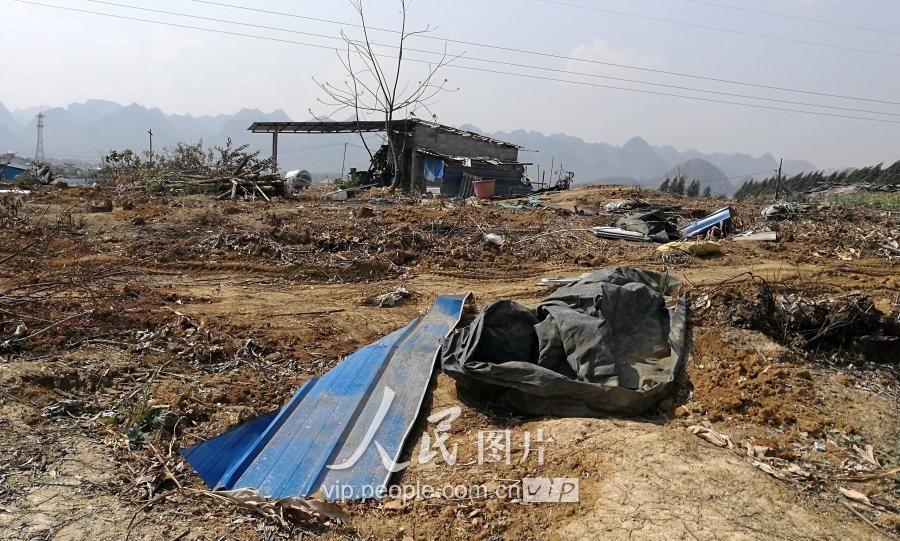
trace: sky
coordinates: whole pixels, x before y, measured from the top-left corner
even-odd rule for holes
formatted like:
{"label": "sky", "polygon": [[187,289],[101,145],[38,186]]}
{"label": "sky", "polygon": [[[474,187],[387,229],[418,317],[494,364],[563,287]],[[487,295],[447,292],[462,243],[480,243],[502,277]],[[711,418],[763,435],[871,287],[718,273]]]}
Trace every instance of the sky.
{"label": "sky", "polygon": [[[900,102],[900,33],[892,22],[900,20],[900,1],[885,0],[413,0],[409,12],[409,29],[431,28],[430,36],[557,55],[541,56],[430,39],[409,38],[408,47],[425,51],[447,50],[458,58],[442,73],[452,91],[438,95],[430,108],[440,122],[452,125],[470,124],[490,132],[521,129],[578,136],[587,141],[621,145],[636,135],[654,144],[711,152],[762,154],[809,160],[821,168],[856,166],[900,160],[900,105],[796,93],[603,65],[599,62],[836,95]],[[348,78],[334,50],[342,41],[301,34],[305,32],[338,38],[342,30],[358,38],[357,28],[270,14],[261,14],[189,0],[120,0],[116,3],[284,29],[280,31],[138,11],[86,0],[38,0],[42,3],[306,43],[317,47],[131,21],[0,0],[0,50],[5,52],[0,80],[0,101],[11,109],[43,105],[59,106],[94,98],[157,107],[168,113],[200,115],[237,112],[240,108],[282,109],[297,120],[333,112],[318,101],[324,97],[313,79],[341,84]],[[226,3],[352,23],[359,20],[348,0],[221,0]],[[825,117],[591,86],[601,85],[843,115],[887,119],[898,123]],[[397,30],[400,24],[399,0],[364,0],[369,25]],[[413,85],[424,76],[425,63],[407,63],[402,70],[402,80]],[[736,97],[620,81],[612,77],[750,96]],[[864,113],[753,99],[758,97],[871,111]],[[396,44],[397,34],[372,32],[374,43]],[[438,56],[408,51],[408,58],[427,60]],[[513,66],[508,63],[574,72],[570,74]],[[722,5],[772,12],[780,16],[730,9]],[[828,21],[842,25],[814,23],[790,17]],[[393,55],[396,50],[381,48],[380,54]]]}

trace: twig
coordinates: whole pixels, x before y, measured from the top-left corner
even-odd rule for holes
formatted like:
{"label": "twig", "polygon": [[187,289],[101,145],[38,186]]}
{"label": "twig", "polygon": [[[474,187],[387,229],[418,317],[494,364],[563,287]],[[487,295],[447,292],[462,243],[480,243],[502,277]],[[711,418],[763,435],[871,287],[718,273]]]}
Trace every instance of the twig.
{"label": "twig", "polygon": [[22,342],[28,339],[32,338],[45,332],[70,320],[79,318],[86,315],[93,314],[94,310],[89,310],[80,314],[74,315],[59,321],[32,334],[21,338],[9,341],[12,343]]}
{"label": "twig", "polygon": [[326,309],[326,310],[303,312],[282,313],[274,314],[268,314],[269,317],[276,317],[299,316],[326,315],[336,313],[341,313],[346,311],[346,309]]}
{"label": "twig", "polygon": [[518,244],[529,242],[538,238],[551,235],[558,234],[573,232],[586,232],[593,233],[593,229],[564,229],[560,230],[556,230],[539,234],[534,236],[525,238],[520,240],[515,243]]}
{"label": "twig", "polygon": [[871,527],[877,531],[881,534],[886,536],[892,539],[898,539],[898,537],[890,532],[886,531],[882,529],[877,525],[858,511],[851,506],[847,501],[841,499],[840,501],[842,505],[843,505],[852,512],[859,518],[865,522]]}
{"label": "twig", "polygon": [[900,468],[895,468],[890,470],[886,470],[882,472],[875,473],[857,476],[852,476],[832,477],[833,480],[838,480],[852,482],[867,482],[893,476],[893,475],[900,474]]}
{"label": "twig", "polygon": [[148,443],[148,447],[153,451],[159,461],[161,465],[164,469],[167,477],[173,481],[177,486],[179,491],[182,491],[183,489],[182,485],[174,475],[166,463],[166,461],[159,451],[152,444]]}

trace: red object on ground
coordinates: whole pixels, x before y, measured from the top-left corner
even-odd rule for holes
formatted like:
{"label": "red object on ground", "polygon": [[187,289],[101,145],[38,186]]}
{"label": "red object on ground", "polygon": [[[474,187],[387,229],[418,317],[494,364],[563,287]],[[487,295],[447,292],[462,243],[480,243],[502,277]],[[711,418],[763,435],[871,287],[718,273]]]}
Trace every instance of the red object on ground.
{"label": "red object on ground", "polygon": [[480,199],[491,199],[494,195],[496,180],[482,180],[473,182],[473,187],[476,197]]}

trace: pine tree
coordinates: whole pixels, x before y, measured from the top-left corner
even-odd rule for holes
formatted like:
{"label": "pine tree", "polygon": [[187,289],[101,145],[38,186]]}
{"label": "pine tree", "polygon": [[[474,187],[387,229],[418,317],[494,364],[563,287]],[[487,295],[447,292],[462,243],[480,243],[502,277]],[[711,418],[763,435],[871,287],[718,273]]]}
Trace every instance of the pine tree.
{"label": "pine tree", "polygon": [[677,195],[684,195],[685,191],[685,177],[677,177],[672,183],[670,187],[670,192]]}
{"label": "pine tree", "polygon": [[701,185],[700,180],[694,179],[689,185],[685,194],[689,197],[699,197],[701,189]]}
{"label": "pine tree", "polygon": [[706,186],[703,191],[703,197],[707,198],[711,198],[712,196],[711,186]]}
{"label": "pine tree", "polygon": [[666,178],[660,186],[659,185],[658,191],[663,192],[669,192],[670,188],[670,180],[667,176]]}

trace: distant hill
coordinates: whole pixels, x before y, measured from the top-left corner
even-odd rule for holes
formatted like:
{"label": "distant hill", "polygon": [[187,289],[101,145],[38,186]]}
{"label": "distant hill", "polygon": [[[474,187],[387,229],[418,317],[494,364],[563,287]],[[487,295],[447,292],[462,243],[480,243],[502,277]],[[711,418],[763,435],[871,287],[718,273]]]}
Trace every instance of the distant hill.
{"label": "distant hill", "polygon": [[713,194],[720,194],[731,195],[736,191],[736,186],[731,182],[723,171],[708,161],[706,160],[697,158],[685,162],[669,170],[667,173],[657,180],[661,183],[666,178],[673,179],[682,176],[686,178],[686,184],[690,184],[694,180],[700,180],[702,190],[708,186]]}
{"label": "distant hill", "polygon": [[[202,139],[209,145],[223,144],[228,137],[238,144],[246,144],[268,155],[271,145],[271,137],[249,133],[247,129],[253,121],[291,121],[284,111],[263,112],[257,109],[243,109],[235,113],[210,116],[175,115],[137,104],[125,105],[103,100],[89,100],[64,107],[34,107],[9,111],[0,103],[0,151],[15,151],[21,156],[33,156],[36,136],[35,115],[42,109],[45,115],[45,147],[48,157],[68,161],[97,162],[111,149],[147,150],[149,142],[148,130],[153,129],[155,150],[173,146],[178,142],[195,142]],[[621,147],[605,143],[589,143],[580,138],[562,134],[546,135],[540,132],[517,130],[484,134],[525,147],[519,159],[536,164],[528,172],[536,181],[539,173],[549,176],[549,169],[575,171],[578,184],[632,183],[655,187],[666,173],[680,164],[696,159],[705,160],[729,177],[740,177],[761,171],[763,177],[778,166],[770,153],[756,158],[745,154],[704,154],[695,150],[680,151],[671,146],[653,146],[641,137],[634,137]],[[347,144],[346,169],[367,167],[370,159],[357,134],[333,134],[329,135],[284,135],[279,139],[279,156],[282,169],[302,168],[315,172],[340,171],[344,161],[344,148]],[[816,170],[812,164],[802,161],[785,161],[785,175]],[[380,145],[379,135],[366,135],[373,150]],[[465,125],[461,128],[484,133],[476,127]]]}
{"label": "distant hill", "polygon": [[[634,137],[621,147],[603,143],[589,143],[579,138],[561,134],[545,135],[538,132],[519,130],[511,132],[484,132],[473,126],[462,126],[467,129],[520,145],[530,150],[540,150],[536,153],[524,152],[522,159],[540,166],[541,171],[549,171],[552,164],[557,171],[561,162],[566,170],[575,171],[577,183],[586,184],[630,183],[656,187],[667,172],[679,165],[697,159],[704,160],[732,178],[761,178],[778,168],[778,161],[769,153],[756,157],[745,154],[704,153],[694,150],[680,151],[671,146],[653,146],[641,137]],[[802,160],[784,160],[784,174],[794,174],[816,170],[812,163]],[[537,166],[531,173],[536,175]],[[732,186],[727,193],[735,191]]]}

